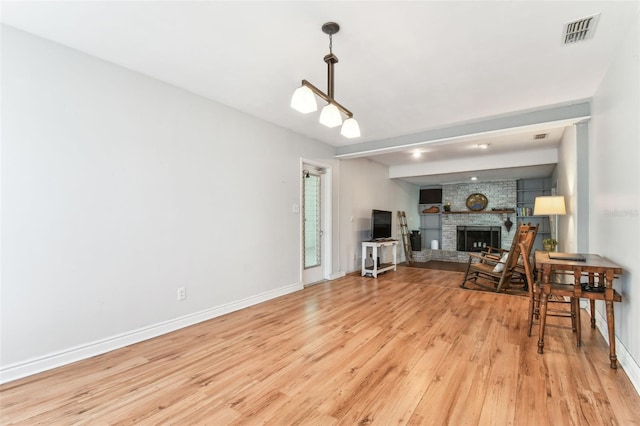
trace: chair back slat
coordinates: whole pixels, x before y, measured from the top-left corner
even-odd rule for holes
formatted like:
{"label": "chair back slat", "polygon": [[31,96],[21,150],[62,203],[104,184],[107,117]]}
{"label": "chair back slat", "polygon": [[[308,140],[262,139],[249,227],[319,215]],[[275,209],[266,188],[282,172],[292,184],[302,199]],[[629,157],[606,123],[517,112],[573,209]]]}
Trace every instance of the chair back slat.
{"label": "chair back slat", "polygon": [[[528,256],[528,254],[532,248],[535,237],[537,235],[538,225],[521,224],[518,229],[517,233],[512,243],[512,248],[509,257],[507,267],[512,269],[517,265],[520,258],[520,254],[522,253],[522,257]],[[523,243],[526,250],[522,252],[521,245]]]}
{"label": "chair back slat", "polygon": [[530,297],[533,298],[535,289],[536,281],[535,283],[531,264],[529,259],[530,257],[525,242],[519,243],[522,256],[522,263],[524,268],[526,280],[528,284],[528,292]]}

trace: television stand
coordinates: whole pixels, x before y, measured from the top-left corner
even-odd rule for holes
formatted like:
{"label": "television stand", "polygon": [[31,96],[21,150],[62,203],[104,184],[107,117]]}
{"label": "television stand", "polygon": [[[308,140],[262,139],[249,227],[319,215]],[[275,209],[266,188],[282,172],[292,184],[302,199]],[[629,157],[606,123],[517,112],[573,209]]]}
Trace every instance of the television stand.
{"label": "television stand", "polygon": [[[387,239],[383,240],[362,241],[362,257],[361,272],[362,276],[369,274],[376,279],[378,274],[390,270],[396,271],[397,263],[397,248],[398,240]],[[380,254],[380,258],[383,258],[384,248],[390,246],[392,250],[392,263],[378,264],[378,254]],[[365,262],[369,256],[369,251],[371,251],[370,257],[373,261],[373,266],[365,266]]]}

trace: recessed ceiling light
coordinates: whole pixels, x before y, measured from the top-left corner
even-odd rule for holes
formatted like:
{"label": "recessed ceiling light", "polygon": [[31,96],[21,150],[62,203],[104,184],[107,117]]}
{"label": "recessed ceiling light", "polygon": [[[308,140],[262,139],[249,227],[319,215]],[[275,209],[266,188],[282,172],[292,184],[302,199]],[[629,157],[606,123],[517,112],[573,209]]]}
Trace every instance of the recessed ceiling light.
{"label": "recessed ceiling light", "polygon": [[476,181],[478,178],[475,176],[474,176],[470,178],[472,181]]}
{"label": "recessed ceiling light", "polygon": [[418,150],[417,150],[413,152],[412,155],[414,158],[418,158],[421,157],[422,153]]}
{"label": "recessed ceiling light", "polygon": [[484,143],[480,144],[477,144],[476,147],[480,149],[486,149],[488,148],[490,144]]}

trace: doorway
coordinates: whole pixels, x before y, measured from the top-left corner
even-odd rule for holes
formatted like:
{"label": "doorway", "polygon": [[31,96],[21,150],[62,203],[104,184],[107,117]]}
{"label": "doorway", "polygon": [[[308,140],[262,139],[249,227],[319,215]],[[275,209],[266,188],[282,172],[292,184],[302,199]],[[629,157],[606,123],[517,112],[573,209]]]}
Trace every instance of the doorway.
{"label": "doorway", "polygon": [[302,284],[306,285],[323,281],[329,277],[331,264],[330,260],[331,246],[330,231],[331,227],[330,218],[330,170],[317,162],[302,161],[302,213],[301,217],[302,227]]}

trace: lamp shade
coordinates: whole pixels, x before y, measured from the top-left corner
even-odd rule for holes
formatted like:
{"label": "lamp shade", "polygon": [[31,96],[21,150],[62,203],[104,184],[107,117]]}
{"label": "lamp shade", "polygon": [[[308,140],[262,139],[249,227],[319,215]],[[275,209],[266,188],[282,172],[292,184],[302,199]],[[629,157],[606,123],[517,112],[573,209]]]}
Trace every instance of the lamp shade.
{"label": "lamp shade", "polygon": [[341,130],[341,134],[347,138],[353,138],[360,137],[360,131],[358,123],[354,118],[348,118],[343,124]]}
{"label": "lamp shade", "polygon": [[336,106],[330,103],[323,108],[320,115],[319,122],[324,125],[331,128],[338,126],[342,123],[342,118],[340,112]]}
{"label": "lamp shade", "polygon": [[307,87],[303,85],[295,90],[291,100],[291,107],[296,110],[302,113],[308,113],[313,112],[317,110],[317,105],[315,97],[313,92]]}
{"label": "lamp shade", "polygon": [[565,203],[564,196],[540,196],[535,198],[534,209],[533,215],[565,215],[566,213]]}

